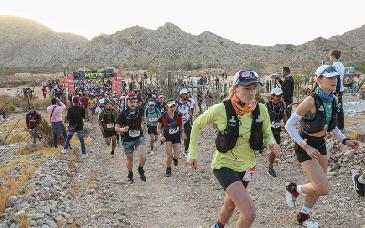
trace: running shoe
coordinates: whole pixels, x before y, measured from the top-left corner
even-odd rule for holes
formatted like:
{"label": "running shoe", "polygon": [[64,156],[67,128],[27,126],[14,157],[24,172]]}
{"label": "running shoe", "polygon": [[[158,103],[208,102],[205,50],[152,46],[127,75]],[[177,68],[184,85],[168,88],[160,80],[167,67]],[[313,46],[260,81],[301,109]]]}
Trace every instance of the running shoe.
{"label": "running shoe", "polygon": [[114,150],[111,151],[111,156],[114,157]]}
{"label": "running shoe", "polygon": [[128,182],[129,184],[134,183],[133,174],[133,172],[129,172],[127,178],[128,176]]}
{"label": "running shoe", "polygon": [[268,170],[268,174],[273,177],[277,177],[277,175],[273,167],[269,166]]}
{"label": "running shoe", "polygon": [[309,214],[307,214],[300,212],[297,216],[297,220],[298,224],[302,225],[309,228],[318,228],[320,227],[319,223],[315,221],[315,220],[311,218]]}
{"label": "running shoe", "polygon": [[140,177],[141,181],[146,182],[146,178],[145,173],[143,167],[138,166],[138,172],[140,175]]}
{"label": "running shoe", "polygon": [[217,223],[212,225],[211,226],[210,228],[220,228],[220,227]]}
{"label": "running shoe", "polygon": [[171,167],[170,167],[166,168],[165,178],[166,177],[170,177],[172,174]]}
{"label": "running shoe", "polygon": [[298,198],[299,194],[296,189],[297,184],[292,182],[287,182],[286,187],[286,201],[287,205],[291,208],[295,208],[296,207],[295,203],[297,198]]}
{"label": "running shoe", "polygon": [[365,195],[365,184],[360,183],[358,180],[361,175],[358,171],[351,171],[352,175],[352,180],[354,184],[354,189],[357,194],[361,197],[364,197]]}
{"label": "running shoe", "polygon": [[173,157],[174,166],[177,166],[178,164],[178,159],[174,158]]}
{"label": "running shoe", "polygon": [[85,159],[89,156],[87,154],[82,154],[82,159]]}

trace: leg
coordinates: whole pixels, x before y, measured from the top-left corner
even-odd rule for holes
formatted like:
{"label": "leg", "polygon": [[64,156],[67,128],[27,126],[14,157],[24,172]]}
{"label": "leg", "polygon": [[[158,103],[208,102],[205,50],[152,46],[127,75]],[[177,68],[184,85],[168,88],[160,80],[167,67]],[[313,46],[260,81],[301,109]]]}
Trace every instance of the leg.
{"label": "leg", "polygon": [[311,208],[314,206],[320,196],[324,196],[328,194],[330,190],[329,183],[326,176],[328,163],[327,159],[327,155],[321,155],[318,160],[314,159],[305,161],[301,163],[301,165],[308,178],[310,182],[302,186],[302,190],[305,195],[305,205]]}
{"label": "leg", "polygon": [[228,196],[233,203],[239,208],[240,214],[239,218],[236,223],[236,228],[242,228],[251,227],[254,221],[256,216],[256,212],[255,208],[254,203],[250,197],[247,190],[246,190],[241,181],[237,181],[229,185],[225,191]]}
{"label": "leg", "polygon": [[64,149],[68,149],[70,145],[70,142],[73,136],[74,132],[75,131],[69,131],[67,135],[67,137],[65,141],[64,148]]}
{"label": "leg", "polygon": [[66,141],[67,137],[67,133],[64,125],[62,124],[64,123],[60,123],[60,129],[65,141]]}
{"label": "leg", "polygon": [[56,148],[57,148],[57,129],[58,129],[56,125],[51,123],[52,137],[52,146]]}
{"label": "leg", "polygon": [[[116,135],[113,135],[111,138],[112,147],[112,151],[114,151],[116,147]],[[110,142],[109,143],[110,145]]]}
{"label": "leg", "polygon": [[33,144],[36,144],[36,136],[37,138],[36,133],[36,128],[32,128],[34,129],[31,129],[31,133],[33,141]]}
{"label": "leg", "polygon": [[185,140],[184,141],[185,152],[187,153],[187,152],[189,148],[190,139],[191,127],[190,123],[184,125],[184,129],[186,134],[187,139]]}
{"label": "leg", "polygon": [[84,139],[84,135],[82,130],[77,132],[78,134],[78,138],[79,136],[80,143],[82,154],[86,154],[86,149]]}
{"label": "leg", "polygon": [[223,225],[223,224],[227,224],[233,213],[236,207],[232,200],[231,200],[227,194],[225,194],[224,203],[222,207],[219,212],[218,222]]}
{"label": "leg", "polygon": [[173,157],[174,159],[178,159],[180,157],[181,151],[181,144],[179,143],[174,143],[176,144],[172,144],[173,152]]}
{"label": "leg", "polygon": [[169,166],[171,169],[172,159],[173,159],[172,152],[172,142],[170,141],[166,141],[165,143],[166,159],[166,165],[167,169]]}
{"label": "leg", "polygon": [[127,155],[127,159],[126,164],[128,171],[131,172],[133,168],[133,151],[132,153],[128,153]]}
{"label": "leg", "polygon": [[111,142],[111,137],[107,138],[105,138],[105,143],[108,145],[106,146],[110,146]]}
{"label": "leg", "polygon": [[139,166],[142,167],[145,165],[146,161],[146,151],[144,145],[140,145],[135,149],[138,151],[139,157],[140,158],[139,161]]}

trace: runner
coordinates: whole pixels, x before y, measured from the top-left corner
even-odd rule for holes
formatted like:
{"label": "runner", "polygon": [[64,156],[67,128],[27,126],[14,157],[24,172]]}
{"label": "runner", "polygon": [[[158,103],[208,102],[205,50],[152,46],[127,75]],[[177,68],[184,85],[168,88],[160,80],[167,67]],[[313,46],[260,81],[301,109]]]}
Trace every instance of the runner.
{"label": "runner", "polygon": [[190,139],[191,127],[192,105],[189,99],[188,98],[188,89],[184,88],[180,90],[180,99],[178,100],[177,107],[178,112],[182,115],[183,119],[183,131],[182,138],[184,141],[184,154],[186,158],[187,156],[189,147]]}
{"label": "runner", "polygon": [[143,111],[137,104],[137,97],[134,93],[129,93],[126,98],[127,102],[127,106],[125,110],[119,115],[115,129],[117,133],[124,133],[124,136],[122,144],[124,148],[125,153],[127,157],[128,181],[130,183],[134,183],[133,172],[133,154],[134,150],[138,151],[139,155],[139,162],[138,171],[140,175],[140,179],[145,182],[146,178],[144,168],[143,168],[146,162],[145,140],[142,129],[143,128],[145,132],[144,116]]}
{"label": "runner", "polygon": [[92,93],[91,95],[91,99],[89,101],[89,108],[91,112],[92,116],[92,118],[95,114],[95,112],[97,105],[98,100],[97,99]]}
{"label": "runner", "polygon": [[117,134],[115,130],[115,125],[118,118],[118,114],[116,110],[114,109],[110,100],[106,99],[104,101],[105,105],[105,109],[100,113],[98,122],[106,143],[109,147],[111,143],[112,145],[111,155],[113,158],[116,146],[116,142]]}
{"label": "runner", "polygon": [[166,97],[163,95],[159,95],[159,101],[157,101],[155,106],[159,109],[161,113],[163,113],[167,111],[167,106],[165,101]]}
{"label": "runner", "polygon": [[167,101],[167,105],[168,109],[167,112],[163,113],[161,117],[158,121],[159,122],[158,126],[158,130],[161,134],[161,143],[165,143],[166,157],[166,171],[165,176],[169,178],[172,174],[171,165],[173,160],[175,166],[179,165],[178,164],[178,158],[180,157],[181,149],[181,138],[182,128],[183,124],[182,115],[176,111],[176,104],[175,100],[171,99]]}
{"label": "runner", "polygon": [[[272,152],[279,156],[280,152],[280,146],[275,144],[275,140],[272,134],[269,114],[264,104],[258,104],[255,99],[257,83],[260,83],[256,72],[250,71],[240,71],[235,74],[233,81],[233,85],[230,90],[230,99],[211,107],[197,118],[194,123],[192,131],[188,163],[195,169],[197,168],[197,159],[199,136],[202,128],[209,124],[215,124],[220,131],[216,140],[216,147],[211,166],[214,174],[224,189],[225,193],[224,204],[220,211],[217,223],[211,226],[211,228],[223,228],[232,215],[236,207],[239,207],[240,215],[236,223],[236,227],[251,227],[255,219],[256,214],[254,203],[249,194],[246,188],[250,180],[252,180],[256,164],[255,151],[262,147],[264,141],[268,145]],[[246,128],[251,125],[251,130]]]}
{"label": "runner", "polygon": [[[315,72],[318,85],[314,93],[309,96],[299,105],[286,124],[285,128],[296,143],[295,150],[297,158],[310,182],[302,185],[298,185],[293,182],[288,182],[286,186],[286,201],[289,207],[294,208],[296,200],[300,194],[304,194],[304,204],[297,217],[298,224],[310,227],[319,227],[319,224],[314,220],[309,215],[320,196],[328,195],[330,190],[328,180],[326,175],[327,173],[328,161],[326,147],[326,137],[329,132],[341,142],[345,145],[355,149],[359,147],[359,142],[354,140],[348,140],[337,127],[337,119],[338,109],[336,100],[333,92],[336,88],[338,72],[332,67],[328,65],[321,65]],[[301,122],[301,130],[300,134],[296,129],[296,125]]]}
{"label": "runner", "polygon": [[153,151],[154,149],[154,144],[157,140],[158,142],[158,137],[157,126],[158,120],[161,116],[161,113],[157,107],[155,107],[155,103],[154,101],[150,99],[147,104],[145,110],[145,118],[149,136],[150,136],[150,150]]}
{"label": "runner", "polygon": [[[266,106],[270,115],[271,127],[272,132],[277,144],[280,145],[281,139],[280,135],[281,131],[281,126],[280,122],[283,120],[286,122],[284,103],[282,100],[283,94],[283,92],[281,88],[277,87],[271,91],[271,100],[266,103]],[[269,158],[269,163],[268,172],[272,177],[276,177],[277,175],[273,167],[274,162],[276,157],[274,153],[270,153]]]}

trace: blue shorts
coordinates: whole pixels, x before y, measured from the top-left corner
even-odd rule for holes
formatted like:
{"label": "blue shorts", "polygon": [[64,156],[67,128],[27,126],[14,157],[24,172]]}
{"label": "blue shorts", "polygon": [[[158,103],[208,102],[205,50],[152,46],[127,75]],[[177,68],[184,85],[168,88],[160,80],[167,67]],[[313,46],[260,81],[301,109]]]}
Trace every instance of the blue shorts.
{"label": "blue shorts", "polygon": [[145,138],[143,137],[139,137],[138,139],[131,141],[123,141],[122,144],[126,155],[127,154],[132,154],[137,147],[141,145],[145,145]]}

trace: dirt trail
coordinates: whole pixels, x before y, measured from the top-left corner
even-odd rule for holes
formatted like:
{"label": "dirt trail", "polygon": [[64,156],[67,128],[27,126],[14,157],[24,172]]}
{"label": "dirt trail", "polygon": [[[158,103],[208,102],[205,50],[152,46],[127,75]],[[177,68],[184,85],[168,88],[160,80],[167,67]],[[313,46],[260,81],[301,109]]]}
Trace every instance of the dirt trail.
{"label": "dirt trail", "polygon": [[[133,227],[208,227],[216,220],[218,211],[222,204],[224,195],[223,191],[215,179],[209,167],[214,144],[213,131],[210,127],[202,131],[203,138],[200,143],[200,152],[199,167],[198,171],[192,171],[185,163],[185,158],[180,159],[178,167],[173,167],[173,177],[164,177],[165,168],[164,161],[164,147],[159,145],[154,154],[148,154],[148,160],[145,167],[147,178],[146,183],[140,181],[137,170],[138,155],[135,160],[134,166],[135,184],[127,184],[127,171],[125,165],[125,157],[120,146],[117,146],[116,158],[110,158],[110,148],[105,147],[100,132],[95,128],[95,145],[89,158],[83,164],[80,169],[81,175],[90,176],[90,168],[94,169],[100,186],[107,186],[111,195],[108,207],[113,208],[123,208],[123,216],[128,222],[126,226]],[[257,217],[254,227],[296,227],[296,211],[286,207],[284,187],[287,180],[291,180],[301,183],[305,183],[305,178],[298,165],[278,160],[276,167],[279,176],[275,178],[270,177],[266,172],[266,155],[257,154],[257,170],[256,180],[250,183],[249,190],[251,195],[255,202],[257,211]],[[331,195],[321,198],[314,211],[313,217],[318,219],[322,227],[361,227],[365,222],[364,214],[365,214],[364,200],[358,198],[352,191],[352,184],[348,173],[338,172],[329,177],[332,188]],[[99,216],[110,217],[111,221],[119,219],[110,215],[107,209]],[[232,227],[238,215],[237,210],[227,227]],[[284,153],[293,153],[293,151],[284,151]],[[303,197],[299,198],[300,206]],[[89,226],[96,225],[90,222]]]}

